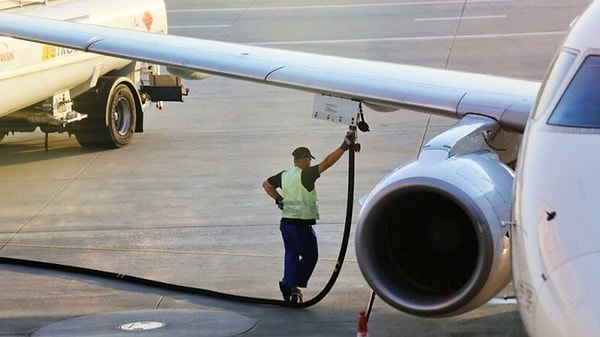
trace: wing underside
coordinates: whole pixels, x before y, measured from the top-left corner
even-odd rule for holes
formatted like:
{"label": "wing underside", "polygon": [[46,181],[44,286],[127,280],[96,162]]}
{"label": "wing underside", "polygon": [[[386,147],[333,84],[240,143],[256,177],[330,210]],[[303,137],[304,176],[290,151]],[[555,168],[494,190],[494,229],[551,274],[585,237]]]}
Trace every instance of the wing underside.
{"label": "wing underside", "polygon": [[0,34],[34,42],[57,45],[78,50],[154,63],[189,71],[199,71],[211,74],[357,100],[382,109],[409,109],[458,118],[470,113],[488,116],[500,122],[502,128],[522,132],[539,88],[538,82],[406,65],[360,60],[206,40],[160,34],[156,34],[13,14],[0,13]]}

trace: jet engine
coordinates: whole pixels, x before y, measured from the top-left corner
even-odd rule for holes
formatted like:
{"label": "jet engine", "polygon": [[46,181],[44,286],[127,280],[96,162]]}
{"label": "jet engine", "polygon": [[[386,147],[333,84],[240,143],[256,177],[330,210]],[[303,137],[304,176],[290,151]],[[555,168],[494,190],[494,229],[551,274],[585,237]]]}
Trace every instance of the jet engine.
{"label": "jet engine", "polygon": [[430,317],[443,317],[457,315],[474,309],[485,303],[505,287],[511,279],[508,229],[503,222],[510,219],[514,172],[483,146],[471,146],[473,139],[482,138],[481,126],[469,125],[466,133],[456,128],[431,141],[419,156],[419,160],[394,171],[380,182],[367,197],[360,212],[356,236],[356,253],[361,272],[374,291],[390,305],[408,314]]}

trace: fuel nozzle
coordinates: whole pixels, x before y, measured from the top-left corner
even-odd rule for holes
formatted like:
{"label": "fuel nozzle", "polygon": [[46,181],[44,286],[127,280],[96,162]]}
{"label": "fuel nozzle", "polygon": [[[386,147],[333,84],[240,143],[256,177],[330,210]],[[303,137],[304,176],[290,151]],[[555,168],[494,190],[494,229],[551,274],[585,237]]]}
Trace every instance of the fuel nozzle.
{"label": "fuel nozzle", "polygon": [[352,144],[350,145],[354,153],[355,152],[360,152],[361,147],[360,143],[357,142],[357,137],[356,126],[350,126],[349,132],[347,133],[352,135]]}

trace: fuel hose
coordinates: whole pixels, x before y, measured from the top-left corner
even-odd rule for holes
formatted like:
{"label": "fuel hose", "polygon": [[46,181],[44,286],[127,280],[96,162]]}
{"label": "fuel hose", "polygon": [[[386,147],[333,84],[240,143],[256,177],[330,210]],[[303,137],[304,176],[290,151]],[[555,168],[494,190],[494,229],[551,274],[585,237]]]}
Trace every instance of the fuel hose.
{"label": "fuel hose", "polygon": [[[135,276],[87,268],[47,262],[7,257],[0,257],[0,264],[21,266],[40,269],[65,272],[107,279],[116,280],[132,284],[147,286],[154,288],[210,297],[231,301],[254,304],[281,306],[300,308],[306,308],[315,305],[325,298],[333,287],[340,273],[346,254],[350,235],[352,219],[354,194],[355,160],[355,145],[354,141],[349,147],[347,195],[347,200],[345,222],[341,245],[336,263],[331,275],[328,281],[322,290],[314,297],[301,303],[294,304],[281,300],[243,296],[206,289],[163,282]],[[350,130],[356,130],[352,126]]]}

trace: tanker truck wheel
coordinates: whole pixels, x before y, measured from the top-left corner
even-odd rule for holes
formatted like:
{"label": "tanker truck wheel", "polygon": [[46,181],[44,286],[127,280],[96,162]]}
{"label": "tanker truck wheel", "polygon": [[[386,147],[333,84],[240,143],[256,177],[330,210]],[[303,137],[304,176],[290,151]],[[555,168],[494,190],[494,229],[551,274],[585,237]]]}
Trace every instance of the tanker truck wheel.
{"label": "tanker truck wheel", "polygon": [[105,79],[101,79],[96,88],[82,95],[75,100],[74,105],[75,110],[81,113],[88,114],[87,118],[78,123],[75,133],[77,139],[80,144],[85,147],[94,147],[115,148],[122,147],[128,144],[132,141],[135,130],[136,122],[136,103],[134,94],[129,85],[123,82],[117,83],[113,80]]}

